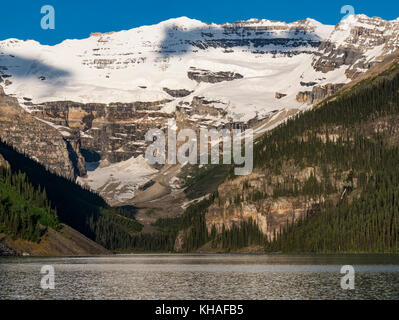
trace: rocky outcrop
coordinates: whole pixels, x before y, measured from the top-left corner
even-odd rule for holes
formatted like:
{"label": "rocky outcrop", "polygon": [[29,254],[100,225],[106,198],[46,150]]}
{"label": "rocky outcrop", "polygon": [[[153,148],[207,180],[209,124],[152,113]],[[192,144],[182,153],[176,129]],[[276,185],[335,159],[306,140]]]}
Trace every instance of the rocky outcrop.
{"label": "rocky outcrop", "polygon": [[186,105],[182,103],[177,106],[176,111],[176,116],[177,120],[183,119],[185,117],[191,117],[196,115],[199,116],[209,116],[216,117],[221,119],[227,115],[227,113],[224,109],[219,107],[215,107],[215,105],[224,105],[221,101],[208,100],[203,97],[198,96],[194,96],[191,102]]}
{"label": "rocky outcrop", "polygon": [[0,139],[13,147],[18,151],[39,162],[51,171],[55,173],[71,179],[75,179],[77,175],[85,173],[84,165],[79,150],[79,136],[69,138],[65,139],[58,130],[48,124],[41,121],[22,109],[15,98],[6,95],[0,86]]}
{"label": "rocky outcrop", "polygon": [[218,189],[219,199],[209,207],[205,217],[208,232],[215,228],[217,233],[222,232],[223,228],[229,230],[235,225],[240,226],[242,222],[251,220],[256,222],[263,234],[271,236],[274,230],[279,226],[277,222],[287,217],[291,218],[293,212],[295,217],[294,207],[289,203],[284,203],[283,211],[278,209],[283,205],[278,201],[268,201],[264,200],[256,202],[242,201],[239,203],[235,203],[234,198],[238,193],[246,195],[243,189],[244,182],[249,180],[256,181],[254,185],[257,189],[262,183],[262,176],[255,174],[251,174],[249,179],[240,178],[223,183]]}
{"label": "rocky outcrop", "polygon": [[312,82],[305,82],[301,81],[300,84],[301,86],[308,87],[312,87],[316,85],[318,84],[315,82],[310,81]]}
{"label": "rocky outcrop", "polygon": [[[56,101],[31,106],[32,114],[41,119],[62,127],[59,131],[66,131],[64,138],[72,150],[81,149],[88,162],[92,162],[96,155],[100,159],[110,163],[114,163],[127,160],[134,156],[143,155],[148,144],[145,140],[145,135],[150,129],[166,127],[168,119],[174,118],[185,127],[195,127],[194,122],[202,122],[207,125],[212,125],[207,117],[217,119],[218,124],[226,117],[227,113],[224,108],[223,102],[215,100],[208,100],[203,97],[194,96],[190,102],[180,102],[174,113],[165,113],[160,110],[171,100],[165,100],[150,102],[116,103],[107,104],[93,103],[86,104],[68,101]],[[81,170],[84,160],[77,152],[77,157],[74,161],[76,167]]]}
{"label": "rocky outcrop", "polygon": [[363,52],[362,50],[349,47],[350,48],[336,48],[336,44],[327,41],[321,45],[320,49],[331,53],[328,56],[324,55],[318,59],[314,61],[313,66],[316,71],[320,71],[326,73],[334,70],[344,65],[352,65],[359,60],[362,56]]}
{"label": "rocky outcrop", "polygon": [[19,254],[14,250],[8,246],[0,240],[0,256],[19,256]]}
{"label": "rocky outcrop", "polygon": [[310,91],[307,91],[303,92],[299,92],[296,96],[296,100],[301,103],[312,104],[314,100],[313,97],[313,93]]}
{"label": "rocky outcrop", "polygon": [[86,173],[86,168],[85,159],[81,152],[81,141],[80,134],[79,130],[71,130],[68,136],[64,137],[65,143],[66,142],[70,160],[74,166],[75,170],[77,176],[84,176]]}
{"label": "rocky outcrop", "polygon": [[214,72],[212,71],[191,67],[187,74],[189,79],[199,82],[216,83],[226,81],[231,81],[237,79],[242,79],[243,77],[241,74],[233,72],[225,71]]}
{"label": "rocky outcrop", "polygon": [[364,15],[358,15],[349,17],[338,24],[328,39],[321,43],[319,49],[313,62],[313,66],[316,71],[320,71],[326,73],[342,66],[348,66],[345,72],[349,78],[354,79],[379,62],[379,57],[386,56],[392,53],[399,48],[399,41],[397,36],[399,32],[399,20],[387,21],[377,17],[370,18]]}
{"label": "rocky outcrop", "polygon": [[10,166],[8,162],[8,160],[7,162],[1,154],[0,155],[0,167],[6,168],[10,168]]}
{"label": "rocky outcrop", "polygon": [[291,223],[296,221],[315,208],[317,203],[310,201],[299,201],[295,198],[280,198],[273,200],[265,200],[256,202],[243,202],[238,205],[234,205],[229,202],[222,207],[213,205],[209,209],[206,215],[206,225],[209,233],[214,226],[218,233],[222,232],[223,227],[229,230],[235,225],[240,226],[242,222],[251,220],[256,222],[261,232],[269,237],[273,237],[274,232],[285,226],[288,220]]}
{"label": "rocky outcrop", "polygon": [[275,98],[278,99],[280,99],[286,96],[287,96],[287,94],[283,94],[283,93],[276,92],[275,94]]}
{"label": "rocky outcrop", "polygon": [[309,91],[299,92],[296,97],[296,100],[301,103],[305,103],[309,105],[312,104],[319,102],[324,99],[334,94],[346,84],[328,84],[324,86],[319,86],[313,87],[312,91]]}
{"label": "rocky outcrop", "polygon": [[174,248],[173,248],[175,252],[181,252],[183,251],[184,243],[184,239],[186,232],[185,230],[180,230],[177,235],[176,238],[174,245]]}
{"label": "rocky outcrop", "polygon": [[[327,200],[323,197],[311,197],[298,194],[298,196],[278,196],[274,192],[288,181],[296,181],[298,186],[302,185],[311,177],[316,177],[316,179],[321,181],[322,174],[319,168],[308,167],[303,169],[291,165],[287,162],[279,175],[272,172],[253,173],[244,177],[239,177],[232,180],[227,180],[218,187],[218,197],[208,209],[205,215],[205,221],[208,231],[211,232],[213,228],[219,233],[223,230],[223,227],[228,230],[235,226],[240,226],[242,222],[251,220],[256,222],[261,232],[265,235],[271,238],[281,229],[303,217],[316,211],[321,203]],[[342,190],[344,184],[342,180],[335,180],[331,182],[338,187],[338,190]],[[334,201],[338,194],[330,194],[328,199]]]}
{"label": "rocky outcrop", "polygon": [[171,96],[175,98],[178,98],[185,97],[191,94],[193,91],[188,90],[184,89],[178,89],[174,90],[167,88],[163,88],[163,90]]}

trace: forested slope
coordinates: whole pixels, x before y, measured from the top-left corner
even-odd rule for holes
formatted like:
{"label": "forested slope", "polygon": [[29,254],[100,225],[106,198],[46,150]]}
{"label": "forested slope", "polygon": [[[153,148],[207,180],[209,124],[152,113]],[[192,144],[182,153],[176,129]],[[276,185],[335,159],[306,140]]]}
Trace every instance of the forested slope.
{"label": "forested slope", "polygon": [[16,238],[39,242],[42,234],[40,226],[49,227],[59,231],[61,222],[66,224],[105,247],[109,249],[115,249],[124,248],[131,245],[131,237],[137,234],[142,228],[141,224],[136,221],[131,211],[115,208],[110,208],[100,196],[84,188],[72,181],[49,172],[43,166],[19,153],[9,146],[0,141],[0,153],[6,161],[10,164],[10,168],[0,167],[0,223],[2,230]]}
{"label": "forested slope", "polygon": [[[180,251],[191,251],[206,247],[221,251],[237,250],[241,248],[260,247],[267,252],[399,252],[399,65],[395,63],[381,74],[364,80],[349,90],[344,91],[313,109],[298,115],[257,140],[254,149],[254,174],[244,178],[230,175],[211,198],[188,210],[185,215],[191,210],[190,223],[178,224],[181,228],[178,237]],[[162,219],[155,224],[162,230],[170,232],[177,229],[178,219]],[[272,212],[271,207],[276,203],[287,203],[292,205],[292,213]],[[244,212],[252,207],[252,213]],[[285,218],[279,220],[279,214]]]}
{"label": "forested slope", "polygon": [[19,237],[23,239],[36,242],[40,240],[46,226],[58,231],[61,227],[56,211],[48,201],[45,190],[41,189],[40,187],[36,188],[28,182],[25,174],[19,173],[12,173],[10,169],[5,167],[0,167],[0,230],[15,237]]}

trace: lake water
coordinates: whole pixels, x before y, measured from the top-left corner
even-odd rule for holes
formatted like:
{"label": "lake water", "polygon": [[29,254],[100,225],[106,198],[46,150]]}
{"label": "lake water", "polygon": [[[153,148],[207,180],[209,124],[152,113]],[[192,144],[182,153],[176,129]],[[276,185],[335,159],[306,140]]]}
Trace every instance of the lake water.
{"label": "lake water", "polygon": [[[0,258],[0,299],[245,299],[399,299],[399,256],[387,255],[251,255],[244,254],[220,255],[184,255],[154,254],[152,255],[121,255],[94,257],[36,258],[27,257]],[[40,272],[43,265],[53,265],[55,272],[55,288],[51,290],[43,290],[40,285],[42,276]],[[355,272],[355,290],[342,290],[341,285],[341,278],[345,275],[340,273],[342,265],[353,265]]]}

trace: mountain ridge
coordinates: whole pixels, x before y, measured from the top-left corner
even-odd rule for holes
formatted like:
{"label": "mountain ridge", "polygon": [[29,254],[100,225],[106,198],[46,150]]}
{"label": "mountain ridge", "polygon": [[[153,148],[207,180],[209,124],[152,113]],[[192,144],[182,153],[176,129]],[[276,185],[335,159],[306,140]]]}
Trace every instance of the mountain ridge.
{"label": "mountain ridge", "polygon": [[[33,40],[23,41],[12,39],[5,40],[0,42],[0,49],[5,51],[14,49],[18,51],[18,47],[24,47],[33,51],[38,51],[37,60],[33,54],[32,63],[35,64],[35,60],[39,61],[43,61],[43,66],[37,65],[39,74],[41,69],[44,69],[43,74],[37,76],[46,79],[34,82],[39,85],[45,83],[47,79],[46,76],[46,67],[48,77],[54,76],[54,79],[60,79],[67,78],[72,73],[77,71],[67,67],[51,70],[52,66],[60,65],[59,62],[55,63],[55,57],[49,56],[46,59],[49,50],[56,50],[59,57],[64,56],[66,60],[70,64],[77,63],[79,59],[75,60],[80,56],[85,56],[84,48],[96,50],[98,52],[87,56],[86,63],[84,59],[80,59],[79,67],[86,65],[90,68],[92,66],[85,64],[91,61],[96,61],[93,67],[107,69],[107,68],[118,67],[107,62],[107,54],[102,54],[101,50],[109,50],[105,43],[114,40],[114,46],[126,45],[130,41],[138,45],[143,54],[146,52],[149,54],[148,48],[161,55],[158,58],[173,56],[176,52],[167,53],[163,56],[162,50],[165,45],[168,49],[177,46],[177,50],[186,50],[184,46],[181,48],[180,40],[184,41],[199,40],[203,43],[214,43],[212,37],[233,41],[250,39],[251,41],[268,39],[272,40],[275,35],[281,39],[289,37],[303,42],[298,43],[303,46],[306,40],[326,40],[330,33],[346,22],[341,22],[336,26],[325,26],[312,19],[301,20],[289,23],[264,20],[256,20],[251,19],[247,21],[224,24],[219,25],[203,23],[197,20],[186,18],[169,19],[156,25],[147,26],[93,36],[85,39],[73,40],[68,39],[57,45],[53,46],[42,46]],[[132,91],[129,97],[124,97],[123,90],[133,90],[115,81],[113,85],[116,89],[119,85],[123,99],[118,99],[118,95],[114,96],[109,102],[131,102],[151,98],[153,101],[155,96],[164,98],[168,96],[162,92],[152,93],[146,96],[142,91],[140,95],[137,90]],[[117,60],[121,62],[120,68],[132,68],[134,73],[134,67],[128,59],[136,59],[136,63],[140,63],[140,52],[135,52],[130,50],[115,51],[114,55]],[[368,19],[368,21],[374,21],[388,23],[395,23],[396,20],[391,21],[377,20],[359,14],[355,19]],[[104,102],[104,100],[99,101],[101,96],[97,97],[98,100],[87,100],[81,95],[81,99],[71,99],[77,102]],[[260,32],[260,35],[253,34],[249,39],[247,34],[242,34],[250,28],[255,28],[255,32]],[[68,89],[62,94],[60,93],[57,100],[66,100],[73,96],[68,97]],[[28,67],[28,72],[23,75],[16,75],[23,77],[35,74],[36,70]],[[68,51],[71,47],[75,47],[76,53],[68,52],[69,57],[62,55],[62,51]],[[12,83],[10,88],[6,88],[7,93],[17,94],[18,91],[12,90]],[[158,61],[156,57],[146,57],[147,59],[151,58],[155,63],[162,64],[162,61]],[[274,46],[274,49],[265,47],[267,52],[271,52],[279,47]],[[116,55],[122,55],[133,58],[119,59]],[[48,97],[41,101],[50,101],[57,97]],[[235,28],[242,28],[241,34],[234,31]],[[266,33],[262,31],[263,27],[271,32]],[[291,28],[294,30],[294,34],[287,33]],[[329,30],[319,31],[317,28],[326,28]],[[11,67],[9,70],[5,70],[12,76]],[[242,57],[249,56],[241,51]],[[247,47],[247,43],[243,43],[243,48]],[[70,54],[78,56],[72,59]],[[344,21],[354,20],[350,17]],[[278,28],[289,28],[282,31]],[[102,79],[95,80],[100,84]],[[270,30],[267,28],[276,28],[276,30]],[[234,43],[233,47],[241,44]],[[236,65],[236,70],[229,70],[239,72]],[[1,67],[8,68],[6,64]],[[303,34],[297,31],[305,31]],[[167,33],[171,34],[169,39]],[[191,53],[195,49],[191,48]],[[48,67],[44,62],[48,62]],[[205,32],[208,28],[209,33]],[[167,72],[164,76],[168,77]],[[96,95],[92,96],[96,99]],[[195,30],[199,28],[198,32]]]}

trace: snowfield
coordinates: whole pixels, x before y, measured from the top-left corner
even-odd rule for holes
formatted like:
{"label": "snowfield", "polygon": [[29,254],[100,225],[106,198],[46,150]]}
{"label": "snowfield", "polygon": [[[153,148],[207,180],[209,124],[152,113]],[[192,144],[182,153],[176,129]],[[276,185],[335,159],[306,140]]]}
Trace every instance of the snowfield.
{"label": "snowfield", "polygon": [[[37,103],[60,100],[68,100],[85,103],[92,102],[110,103],[115,102],[154,101],[171,98],[162,88],[195,90],[191,96],[198,95],[220,100],[227,105],[236,120],[247,121],[257,113],[266,113],[284,105],[285,108],[298,107],[295,97],[296,93],[301,90],[300,81],[311,81],[325,76],[309,68],[313,57],[311,52],[318,50],[308,45],[306,41],[321,41],[327,38],[335,27],[325,26],[311,19],[290,24],[265,20],[247,22],[245,26],[259,28],[268,27],[273,28],[266,35],[269,39],[292,39],[292,44],[282,45],[269,44],[258,48],[243,45],[228,52],[222,47],[200,49],[187,43],[220,39],[228,41],[240,41],[243,37],[239,30],[230,34],[224,34],[230,25],[207,24],[183,17],[166,21],[154,26],[145,26],[126,31],[107,34],[95,34],[87,39],[79,40],[67,40],[55,46],[44,46],[35,41],[23,41],[11,39],[0,42],[0,66],[7,67],[7,73],[12,75],[12,84],[6,87],[6,92],[21,98],[26,97]],[[232,82],[226,81],[216,84],[193,81],[187,77],[187,72],[191,67],[213,71],[228,71],[242,74],[244,78]],[[330,75],[319,84],[335,81],[345,82],[346,78],[342,72]],[[274,95],[276,91],[288,94],[284,101],[275,101]],[[284,53],[294,49],[302,53],[288,58]],[[294,30],[299,27],[308,28],[308,32],[295,34]],[[266,34],[250,35],[252,40],[264,39]],[[295,40],[301,40],[299,47],[293,44]],[[174,106],[169,107],[169,112],[174,111]],[[260,49],[265,53],[253,53]],[[183,100],[190,100],[190,96]]]}
{"label": "snowfield", "polygon": [[[158,171],[148,165],[146,160],[142,155],[136,158],[132,157],[131,159],[104,167],[99,167],[92,171],[88,171],[86,178],[78,177],[77,182],[99,192],[108,199],[113,199],[113,203],[121,203],[134,197],[135,189],[149,181]],[[90,164],[88,164],[87,168],[90,168]]]}

